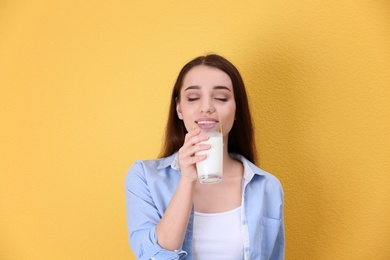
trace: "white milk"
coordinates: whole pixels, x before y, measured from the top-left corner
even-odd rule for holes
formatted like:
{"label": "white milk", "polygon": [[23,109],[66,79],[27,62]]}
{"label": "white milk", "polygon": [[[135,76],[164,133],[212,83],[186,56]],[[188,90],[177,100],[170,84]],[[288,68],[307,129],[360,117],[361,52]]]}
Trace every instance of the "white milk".
{"label": "white milk", "polygon": [[220,182],[222,178],[223,166],[223,149],[222,134],[218,132],[217,136],[210,136],[208,140],[200,143],[210,144],[211,145],[210,149],[196,153],[196,155],[206,154],[207,158],[203,161],[199,162],[196,164],[199,182],[204,183],[215,183]]}

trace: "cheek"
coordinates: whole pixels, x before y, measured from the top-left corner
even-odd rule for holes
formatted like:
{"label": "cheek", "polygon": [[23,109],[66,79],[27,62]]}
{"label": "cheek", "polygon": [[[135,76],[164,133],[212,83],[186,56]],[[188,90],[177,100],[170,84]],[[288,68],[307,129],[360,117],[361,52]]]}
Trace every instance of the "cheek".
{"label": "cheek", "polygon": [[225,121],[224,125],[223,126],[223,132],[224,136],[227,136],[231,130],[233,126],[234,122],[234,120],[228,120],[230,121]]}
{"label": "cheek", "polygon": [[181,109],[182,107],[181,112],[183,118],[182,120],[187,131],[188,133],[194,126],[194,124],[192,120],[191,112],[185,105],[183,106],[182,104]]}
{"label": "cheek", "polygon": [[223,127],[224,135],[229,133],[235,121],[235,115],[236,109],[235,111],[235,106],[233,106],[230,108],[225,110],[226,112],[227,113],[223,115]]}

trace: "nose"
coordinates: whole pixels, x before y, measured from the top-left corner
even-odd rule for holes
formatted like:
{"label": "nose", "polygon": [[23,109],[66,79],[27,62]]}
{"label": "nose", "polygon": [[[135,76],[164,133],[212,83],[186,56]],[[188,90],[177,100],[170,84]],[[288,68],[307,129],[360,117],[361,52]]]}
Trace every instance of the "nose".
{"label": "nose", "polygon": [[212,100],[208,99],[203,99],[203,102],[201,102],[200,111],[201,114],[211,114],[215,112],[215,107],[213,105]]}

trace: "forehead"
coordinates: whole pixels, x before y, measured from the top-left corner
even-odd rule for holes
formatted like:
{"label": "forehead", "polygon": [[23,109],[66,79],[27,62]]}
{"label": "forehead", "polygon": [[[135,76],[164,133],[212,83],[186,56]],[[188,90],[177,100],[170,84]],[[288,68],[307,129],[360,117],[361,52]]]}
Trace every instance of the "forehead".
{"label": "forehead", "polygon": [[228,74],[221,70],[217,68],[203,65],[199,65],[192,68],[185,76],[183,80],[183,87],[194,86],[207,87],[222,86],[226,86],[233,91],[232,82]]}

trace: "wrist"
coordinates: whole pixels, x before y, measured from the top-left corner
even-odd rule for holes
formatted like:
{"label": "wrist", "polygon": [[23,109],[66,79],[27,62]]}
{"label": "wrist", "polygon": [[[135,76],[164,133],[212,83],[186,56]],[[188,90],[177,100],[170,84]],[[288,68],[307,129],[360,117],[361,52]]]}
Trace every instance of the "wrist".
{"label": "wrist", "polygon": [[195,187],[195,186],[197,179],[198,178],[193,179],[189,178],[184,178],[182,177],[179,182],[180,187],[181,186],[184,186],[188,188],[190,188]]}

